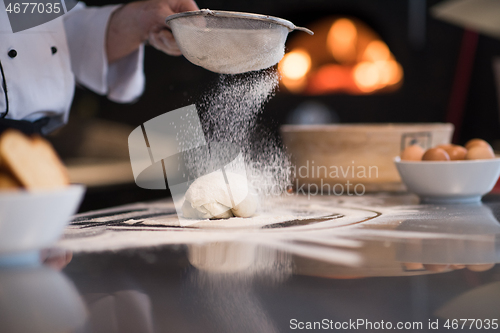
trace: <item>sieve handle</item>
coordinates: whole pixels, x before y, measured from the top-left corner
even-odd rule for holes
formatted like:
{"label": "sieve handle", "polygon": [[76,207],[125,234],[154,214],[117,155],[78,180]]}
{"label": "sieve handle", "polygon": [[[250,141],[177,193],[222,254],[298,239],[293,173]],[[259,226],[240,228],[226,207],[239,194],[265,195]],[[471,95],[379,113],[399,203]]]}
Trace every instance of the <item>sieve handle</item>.
{"label": "sieve handle", "polygon": [[304,27],[299,27],[295,26],[294,30],[297,30],[305,32],[309,34],[310,35],[314,35],[314,32]]}

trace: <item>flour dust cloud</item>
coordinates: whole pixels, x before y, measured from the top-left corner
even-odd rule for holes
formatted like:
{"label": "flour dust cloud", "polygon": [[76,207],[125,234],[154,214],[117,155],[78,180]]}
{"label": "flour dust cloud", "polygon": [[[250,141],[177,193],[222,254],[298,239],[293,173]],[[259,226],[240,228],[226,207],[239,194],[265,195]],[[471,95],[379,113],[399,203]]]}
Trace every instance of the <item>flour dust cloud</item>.
{"label": "flour dust cloud", "polygon": [[[249,183],[257,192],[260,197],[277,196],[283,193],[289,183],[288,174],[290,163],[284,150],[276,140],[274,136],[257,128],[258,117],[263,111],[264,105],[274,96],[279,83],[279,75],[274,68],[248,73],[244,75],[220,75],[218,81],[214,87],[205,93],[198,107],[202,111],[200,116],[204,132],[208,143],[227,142],[238,146],[243,154]],[[217,154],[230,154],[218,151]],[[220,156],[222,160],[228,156]]]}

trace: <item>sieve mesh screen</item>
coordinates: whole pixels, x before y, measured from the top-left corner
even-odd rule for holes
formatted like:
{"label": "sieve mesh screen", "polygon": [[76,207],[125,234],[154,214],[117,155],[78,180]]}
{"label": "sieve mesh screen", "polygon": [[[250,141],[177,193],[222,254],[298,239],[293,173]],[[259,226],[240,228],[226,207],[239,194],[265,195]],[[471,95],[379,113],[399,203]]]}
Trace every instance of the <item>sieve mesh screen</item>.
{"label": "sieve mesh screen", "polygon": [[207,13],[223,13],[204,10],[199,12],[199,15],[180,16],[178,13],[175,18],[167,20],[179,47],[183,54],[190,62],[214,72],[226,74],[236,74],[263,69],[274,65],[280,61],[284,55],[284,47],[288,33],[296,27],[287,21],[291,27],[276,23],[275,21],[257,18],[248,18],[251,14],[240,17],[235,13],[231,13],[232,17],[216,15],[207,15]]}

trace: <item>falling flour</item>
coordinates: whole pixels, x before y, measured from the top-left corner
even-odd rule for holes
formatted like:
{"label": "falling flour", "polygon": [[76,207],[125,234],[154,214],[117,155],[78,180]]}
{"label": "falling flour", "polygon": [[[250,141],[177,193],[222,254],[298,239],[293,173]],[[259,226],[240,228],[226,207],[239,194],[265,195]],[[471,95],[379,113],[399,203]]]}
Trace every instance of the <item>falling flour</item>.
{"label": "falling flour", "polygon": [[[279,75],[275,68],[236,76],[228,75],[221,75],[215,87],[205,94],[201,102],[198,106],[201,110],[201,121],[208,143],[217,142],[228,142],[238,146],[242,153],[246,170],[246,174],[250,185],[261,199],[270,196],[280,196],[284,191],[288,183],[288,172],[290,163],[284,150],[272,135],[258,128],[258,117],[262,112],[264,106],[275,93],[279,82]],[[223,151],[217,151],[217,154],[230,154]],[[229,156],[220,156],[222,160]]]}

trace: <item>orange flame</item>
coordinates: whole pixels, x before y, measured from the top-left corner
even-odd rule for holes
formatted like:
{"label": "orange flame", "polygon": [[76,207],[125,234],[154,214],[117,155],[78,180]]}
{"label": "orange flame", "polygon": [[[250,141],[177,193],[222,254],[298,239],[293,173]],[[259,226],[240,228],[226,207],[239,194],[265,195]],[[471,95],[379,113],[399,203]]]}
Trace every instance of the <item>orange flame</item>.
{"label": "orange flame", "polygon": [[403,78],[403,68],[395,59],[388,46],[372,30],[357,19],[339,18],[333,20],[325,21],[319,28],[321,40],[326,40],[326,53],[316,44],[305,41],[297,48],[286,54],[278,66],[280,72],[282,76],[282,83],[290,92],[312,94],[316,95],[342,91],[352,94],[370,94],[382,89],[389,87],[388,91],[396,88]]}
{"label": "orange flame", "polygon": [[305,78],[311,67],[311,58],[305,50],[301,49],[298,49],[291,52],[287,53],[279,63],[278,68],[282,76],[283,82],[286,87],[290,90],[295,92],[299,92],[305,87],[306,83]]}
{"label": "orange flame", "polygon": [[335,21],[330,28],[327,38],[327,45],[334,58],[340,63],[351,63],[355,61],[356,57],[356,45],[358,34],[356,27],[352,21],[346,18],[342,18]]}

